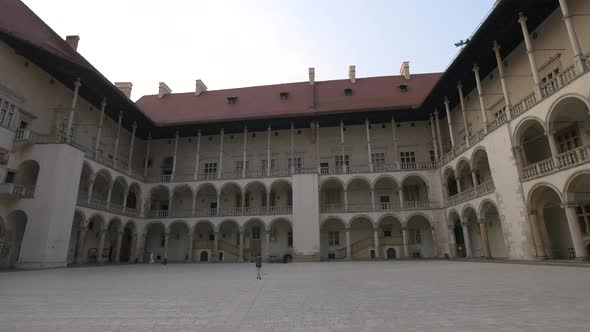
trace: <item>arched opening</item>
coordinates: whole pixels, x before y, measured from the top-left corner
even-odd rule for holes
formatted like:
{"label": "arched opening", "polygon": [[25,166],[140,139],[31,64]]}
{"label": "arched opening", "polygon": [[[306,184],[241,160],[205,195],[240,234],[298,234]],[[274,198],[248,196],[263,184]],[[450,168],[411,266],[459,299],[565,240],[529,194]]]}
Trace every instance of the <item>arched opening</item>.
{"label": "arched opening", "polygon": [[545,134],[545,130],[542,124],[538,120],[530,119],[524,121],[518,128],[516,135],[516,139],[519,145],[520,156],[523,166],[527,166],[551,158],[551,152],[547,136]]}
{"label": "arched opening", "polygon": [[285,180],[279,180],[272,183],[270,187],[269,206],[271,212],[278,214],[286,213],[290,213],[292,209],[292,190],[291,183]]}
{"label": "arched opening", "polygon": [[403,256],[403,245],[402,224],[400,220],[393,216],[385,216],[378,222],[379,250],[379,255],[388,259],[395,259]]}
{"label": "arched opening", "polygon": [[182,262],[189,261],[190,241],[190,229],[188,225],[184,222],[177,221],[173,223],[169,228],[169,236],[167,254],[168,261],[173,262]]}
{"label": "arched opening", "polygon": [[256,256],[260,256],[264,257],[267,252],[266,249],[265,233],[266,229],[264,224],[261,220],[257,219],[251,219],[245,223],[244,227],[244,259],[250,260],[255,258]]}
{"label": "arched opening", "polygon": [[164,257],[164,250],[166,242],[165,237],[166,228],[162,223],[158,222],[153,222],[148,225],[146,229],[145,243],[144,250],[144,261],[149,262],[153,261],[155,262],[159,262],[163,261]]}
{"label": "arched opening", "polygon": [[137,183],[133,183],[130,187],[130,188],[127,195],[126,205],[126,209],[130,212],[135,213],[139,213],[140,211],[140,207],[138,203],[141,201],[140,188],[138,184]]}
{"label": "arched opening", "polygon": [[85,220],[84,216],[80,211],[76,210],[75,212],[73,221],[70,233],[70,239],[68,249],[67,264],[71,265],[76,263],[76,258],[80,255],[78,246],[80,239],[80,231],[84,228],[85,224]]}
{"label": "arched opening", "polygon": [[158,186],[151,189],[150,194],[150,215],[153,217],[165,217],[169,215],[169,206],[170,202],[169,195],[169,191],[167,187],[163,186]]}
{"label": "arched opening", "polygon": [[577,97],[566,97],[558,102],[550,112],[548,120],[548,124],[549,132],[554,133],[548,138],[554,140],[557,150],[559,167],[565,167],[586,160],[590,157],[588,150],[580,147],[590,145],[590,136],[587,131],[590,130],[590,122],[589,109],[586,103],[581,99]]}
{"label": "arched opening", "polygon": [[121,221],[117,218],[113,218],[109,223],[107,228],[107,232],[105,237],[104,252],[104,256],[108,257],[108,262],[114,262],[118,261],[118,257],[119,253],[117,252],[118,246],[119,237],[119,233],[122,232],[122,226]]}
{"label": "arched opening", "polygon": [[209,256],[208,251],[204,250],[202,250],[201,252],[200,250],[199,261],[202,262],[208,262],[209,260]]}
{"label": "arched opening", "polygon": [[478,219],[476,210],[469,206],[463,210],[463,220],[467,225],[468,234],[469,238],[468,242],[471,247],[466,249],[471,251],[466,254],[472,257],[484,257],[483,240],[482,242],[480,231],[480,227],[478,223]]}
{"label": "arched opening", "polygon": [[467,161],[468,160],[462,160],[458,163],[457,170],[459,182],[459,192],[465,192],[469,190],[474,188],[474,186],[471,167]]}
{"label": "arched opening", "polygon": [[429,199],[428,187],[425,181],[419,176],[415,175],[411,175],[404,179],[402,186],[403,195],[404,201],[404,208],[409,208],[424,207],[424,205],[428,203]]}
{"label": "arched opening", "polygon": [[586,257],[590,256],[590,252],[588,246],[590,242],[590,173],[583,173],[575,176],[569,183],[566,188],[567,208],[572,218],[575,214],[575,222],[570,222],[570,229],[575,228],[573,233],[579,234],[573,243],[575,249],[576,257]]}
{"label": "arched opening", "polygon": [[124,201],[127,189],[127,183],[123,177],[117,177],[114,182],[112,188],[111,192],[110,205],[111,208],[115,208],[121,210],[123,209]]}
{"label": "arched opening", "polygon": [[282,218],[272,221],[270,228],[270,246],[269,251],[271,260],[281,260],[285,262],[290,262],[293,257],[293,232],[291,224],[288,220]]}
{"label": "arched opening", "polygon": [[446,186],[447,193],[447,197],[451,197],[457,195],[459,192],[457,184],[457,179],[455,173],[453,169],[449,167],[444,173],[444,177]]}
{"label": "arched opening", "polygon": [[342,220],[335,218],[329,218],[321,224],[320,233],[320,257],[324,260],[329,260],[346,258],[346,240],[345,236],[346,230],[346,226]]}
{"label": "arched opening", "polygon": [[334,178],[331,178],[322,183],[320,187],[320,204],[321,212],[338,212],[344,210],[344,186],[342,182]]}
{"label": "arched opening", "polygon": [[497,207],[491,201],[487,201],[482,204],[480,215],[485,221],[485,225],[489,244],[491,257],[500,258],[506,258],[508,254],[500,217]]}
{"label": "arched opening", "polygon": [[220,196],[220,209],[222,215],[228,215],[232,216],[241,214],[242,200],[242,190],[240,186],[235,183],[231,182],[226,184],[222,186]]}
{"label": "arched opening", "polygon": [[171,175],[173,171],[173,166],[174,160],[173,156],[167,156],[162,159],[160,167],[161,171],[161,175]]}
{"label": "arched opening", "polygon": [[192,207],[194,198],[192,189],[187,185],[184,185],[174,188],[172,196],[170,211],[170,216],[177,217],[188,217],[192,215]]}
{"label": "arched opening", "polygon": [[195,216],[213,216],[217,215],[217,191],[215,187],[210,183],[206,183],[199,187],[196,193],[196,204],[195,202],[196,209]]}
{"label": "arched opening", "polygon": [[407,234],[408,248],[410,252],[409,257],[416,257],[431,258],[435,256],[434,244],[432,227],[428,219],[421,215],[413,215],[407,222]]}
{"label": "arched opening", "polygon": [[259,182],[252,182],[245,186],[244,203],[244,214],[249,215],[256,215],[264,213],[268,204],[267,190],[263,183]]}
{"label": "arched opening", "polygon": [[456,255],[459,257],[466,257],[467,252],[466,248],[464,235],[460,217],[454,210],[450,215],[449,218],[450,227],[449,231],[454,235],[455,241],[455,245]]}
{"label": "arched opening", "polygon": [[361,178],[353,178],[348,184],[346,189],[346,193],[348,202],[347,207],[349,212],[362,211],[370,210],[372,208],[371,185],[367,179]]}
{"label": "arched opening", "polygon": [[82,168],[79,185],[78,194],[78,200],[85,201],[87,201],[90,194],[89,192],[90,188],[90,183],[94,175],[92,170],[90,166],[85,162],[84,161]]}
{"label": "arched opening", "polygon": [[474,184],[477,186],[490,182],[492,182],[492,178],[491,171],[487,154],[485,150],[479,149],[474,153],[473,158],[473,171],[475,175],[475,180],[478,181]]}
{"label": "arched opening", "polygon": [[104,222],[103,217],[99,215],[95,215],[89,219],[85,236],[83,249],[82,252],[83,257],[82,262],[85,263],[97,263],[99,260],[99,256],[104,257],[103,253],[99,251],[99,244],[102,233],[104,229]]}
{"label": "arched opening", "polygon": [[33,194],[36,185],[40,167],[36,161],[32,160],[27,160],[20,164],[17,170],[16,174],[14,178],[14,183],[17,187],[20,194],[30,198]]}
{"label": "arched opening", "polygon": [[201,221],[196,224],[194,228],[193,241],[193,250],[201,256],[203,251],[207,252],[207,262],[209,259],[209,253],[214,249],[215,233],[213,225],[207,221]]}
{"label": "arched opening", "polygon": [[399,198],[400,189],[398,183],[391,177],[384,176],[377,179],[374,185],[374,192],[376,203],[377,208],[380,210],[390,210],[400,208],[400,196]]}
{"label": "arched opening", "polygon": [[108,199],[108,194],[111,184],[111,177],[109,173],[104,170],[100,170],[96,175],[92,191],[92,202],[97,204],[106,206]]}
{"label": "arched opening", "polygon": [[374,230],[373,223],[367,216],[357,216],[352,219],[349,226],[350,232],[350,245],[352,258],[357,259],[371,259],[371,250],[374,250],[375,246],[374,239]]}
{"label": "arched opening", "polygon": [[123,230],[122,240],[120,254],[120,262],[132,262],[135,255],[136,240],[136,227],[134,222],[130,221],[131,222],[127,222]]}
{"label": "arched opening", "polygon": [[219,229],[219,233],[220,237],[218,246],[220,251],[224,252],[223,259],[225,261],[239,261],[239,248],[240,240],[239,225],[235,221],[231,220],[225,220],[220,224]]}
{"label": "arched opening", "polygon": [[19,262],[22,243],[26,228],[28,219],[26,213],[20,210],[17,210],[10,213],[6,218],[6,222],[3,240],[4,240],[0,254],[0,267],[9,268],[14,268],[17,264]]}

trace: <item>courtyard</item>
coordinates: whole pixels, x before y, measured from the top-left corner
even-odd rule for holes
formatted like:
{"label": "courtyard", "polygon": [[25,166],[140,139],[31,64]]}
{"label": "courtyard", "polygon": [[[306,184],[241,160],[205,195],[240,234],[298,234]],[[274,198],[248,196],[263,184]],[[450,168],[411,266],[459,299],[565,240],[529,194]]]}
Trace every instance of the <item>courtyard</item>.
{"label": "courtyard", "polygon": [[130,265],[74,268],[34,271],[0,272],[0,331],[558,331],[584,331],[590,326],[588,282],[590,278],[590,268],[442,261],[385,261],[380,262],[354,262],[267,264],[263,266],[263,280],[257,280],[254,264],[206,264]]}

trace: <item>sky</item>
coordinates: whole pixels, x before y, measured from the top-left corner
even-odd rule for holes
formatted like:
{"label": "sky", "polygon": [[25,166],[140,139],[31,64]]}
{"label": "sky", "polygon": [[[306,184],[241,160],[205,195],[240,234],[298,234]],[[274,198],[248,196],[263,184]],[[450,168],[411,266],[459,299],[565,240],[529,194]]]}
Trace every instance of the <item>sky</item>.
{"label": "sky", "polygon": [[194,92],[196,79],[201,79],[210,90],[303,81],[308,80],[308,67],[315,67],[317,81],[348,78],[348,65],[356,65],[356,77],[398,75],[402,61],[410,61],[411,73],[441,72],[446,68],[459,50],[453,43],[469,37],[492,8],[494,0],[222,0],[111,0],[91,1],[69,0],[22,0],[40,17],[61,36],[80,35],[78,51],[112,82],[128,81],[133,83],[132,100],[148,94],[157,94],[159,82],[164,82],[175,92]]}

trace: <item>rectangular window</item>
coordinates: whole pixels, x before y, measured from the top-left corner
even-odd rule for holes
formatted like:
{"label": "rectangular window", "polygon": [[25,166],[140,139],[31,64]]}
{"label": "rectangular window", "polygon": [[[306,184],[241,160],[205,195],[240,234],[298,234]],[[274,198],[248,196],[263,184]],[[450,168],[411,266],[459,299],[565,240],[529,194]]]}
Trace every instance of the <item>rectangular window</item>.
{"label": "rectangular window", "polygon": [[336,167],[340,167],[344,165],[348,166],[350,165],[349,160],[349,155],[343,155],[345,156],[338,155],[340,156],[335,156],[335,163]]}
{"label": "rectangular window", "polygon": [[374,170],[383,170],[385,162],[385,154],[383,153],[372,153],[371,156],[371,160]]}
{"label": "rectangular window", "polygon": [[436,161],[435,156],[435,155],[434,151],[430,150],[429,153],[430,157],[430,161],[432,162]]}
{"label": "rectangular window", "polygon": [[329,174],[329,163],[327,162],[321,162],[320,165],[320,170],[321,174]]}
{"label": "rectangular window", "polygon": [[411,151],[406,151],[408,152],[400,152],[400,160],[402,164],[406,164],[415,163],[415,152]]}
{"label": "rectangular window", "polygon": [[339,244],[339,232],[335,231],[333,232],[329,232],[328,235],[328,241],[329,246],[338,246]]}
{"label": "rectangular window", "polygon": [[[266,159],[262,159],[260,165],[262,170],[266,170],[268,164]],[[276,162],[276,160],[275,159],[271,159],[270,162],[270,167],[271,171],[274,170],[275,170]]]}
{"label": "rectangular window", "polygon": [[[239,172],[241,172],[242,171],[244,167],[243,166],[244,164],[243,160],[237,160],[239,161],[235,161],[235,170]],[[248,170],[249,162],[250,161],[246,160],[245,169]]]}
{"label": "rectangular window", "polygon": [[292,232],[288,232],[288,247],[293,247],[293,234]]}
{"label": "rectangular window", "polygon": [[580,141],[578,133],[577,126],[576,125],[572,125],[557,132],[555,136],[556,136],[559,146],[560,154],[574,149],[580,146]]}
{"label": "rectangular window", "polygon": [[302,159],[301,157],[297,157],[295,158],[288,158],[288,168],[290,171],[293,166],[295,170],[298,170],[302,168]]}
{"label": "rectangular window", "polygon": [[252,227],[252,239],[255,240],[259,240],[260,238],[260,227]]}
{"label": "rectangular window", "polygon": [[421,239],[420,230],[418,229],[412,229],[408,231],[409,239],[410,244],[421,244]]}
{"label": "rectangular window", "polygon": [[392,235],[392,234],[391,230],[384,230],[384,237],[391,237]]}
{"label": "rectangular window", "polygon": [[217,164],[216,162],[212,162],[210,163],[205,163],[204,168],[205,175],[206,174],[212,174],[217,172]]}

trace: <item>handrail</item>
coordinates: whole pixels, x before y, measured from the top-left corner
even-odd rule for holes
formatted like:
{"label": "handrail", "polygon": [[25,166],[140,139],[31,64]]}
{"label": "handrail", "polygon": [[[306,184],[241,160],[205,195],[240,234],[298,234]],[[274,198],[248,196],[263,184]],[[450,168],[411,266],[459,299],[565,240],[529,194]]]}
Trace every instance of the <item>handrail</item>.
{"label": "handrail", "polygon": [[586,145],[584,146],[578,147],[560,154],[554,158],[552,157],[521,168],[521,180],[526,181],[542,176],[550,174],[559,170],[565,169],[586,163],[590,161],[590,145]]}
{"label": "handrail", "polygon": [[477,187],[466,189],[466,190],[452,196],[446,198],[446,207],[450,206],[482,196],[495,191],[495,186],[492,180],[490,180],[475,186]]}

